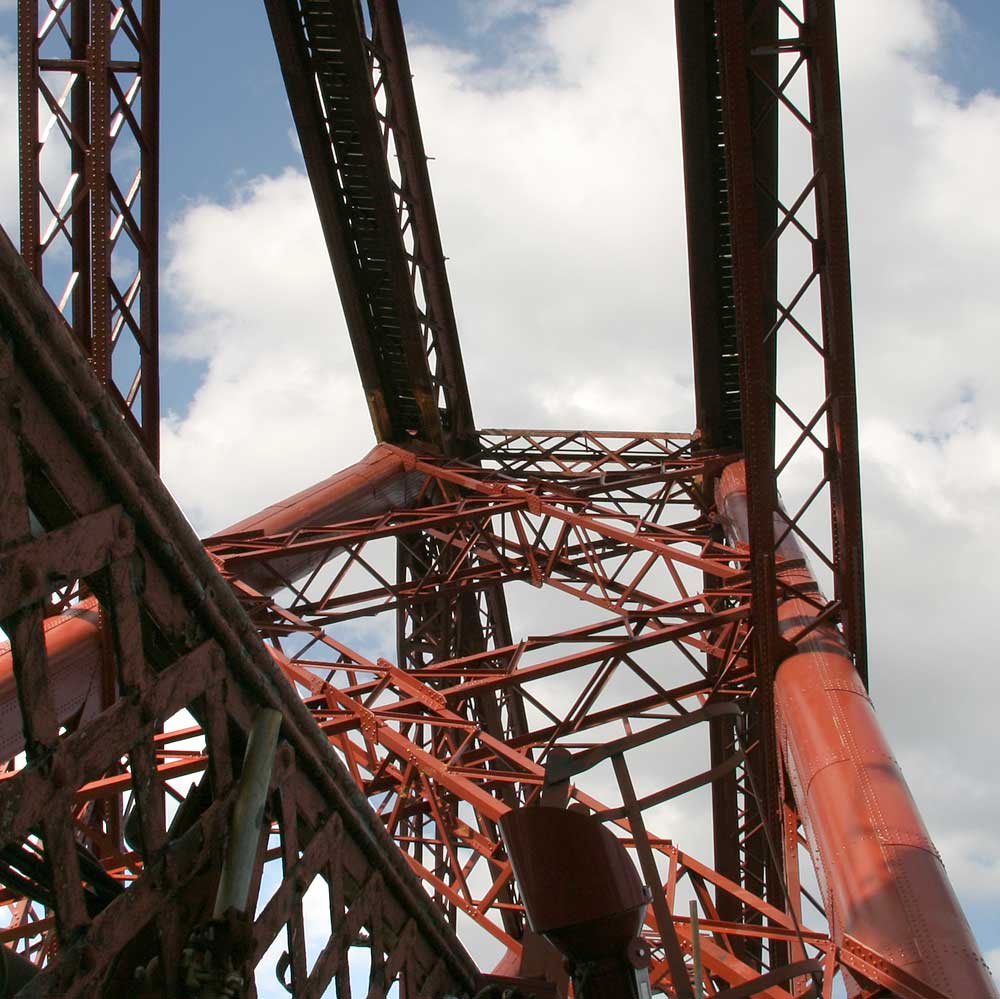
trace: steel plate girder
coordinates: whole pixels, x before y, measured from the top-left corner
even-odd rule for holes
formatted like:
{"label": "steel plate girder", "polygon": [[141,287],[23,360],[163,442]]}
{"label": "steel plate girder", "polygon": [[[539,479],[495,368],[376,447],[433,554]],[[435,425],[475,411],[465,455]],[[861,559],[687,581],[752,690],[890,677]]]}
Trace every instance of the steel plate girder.
{"label": "steel plate girder", "polygon": [[472,414],[399,15],[394,2],[371,6],[372,38],[359,5],[352,0],[265,0],[281,68],[377,437],[394,443],[421,441],[453,454],[467,451],[473,432]]}

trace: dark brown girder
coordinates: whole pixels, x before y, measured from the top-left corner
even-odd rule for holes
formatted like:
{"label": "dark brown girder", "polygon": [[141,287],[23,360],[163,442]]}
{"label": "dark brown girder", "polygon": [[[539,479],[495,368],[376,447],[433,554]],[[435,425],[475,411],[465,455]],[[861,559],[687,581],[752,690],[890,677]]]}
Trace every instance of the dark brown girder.
{"label": "dark brown girder", "polygon": [[471,440],[474,425],[432,197],[398,10],[394,3],[371,6],[372,35],[369,39],[361,7],[352,0],[265,0],[283,74],[377,438],[397,443],[419,440],[451,453],[461,453]]}
{"label": "dark brown girder", "polygon": [[[158,463],[159,429],[158,317],[159,169],[159,0],[115,4],[110,0],[73,0],[57,5],[30,0],[18,2],[21,250],[32,272],[59,305],[98,375],[154,463]],[[60,145],[66,154],[68,175],[44,176],[41,169],[43,140],[46,147]],[[53,119],[40,138],[40,126],[50,114]]]}

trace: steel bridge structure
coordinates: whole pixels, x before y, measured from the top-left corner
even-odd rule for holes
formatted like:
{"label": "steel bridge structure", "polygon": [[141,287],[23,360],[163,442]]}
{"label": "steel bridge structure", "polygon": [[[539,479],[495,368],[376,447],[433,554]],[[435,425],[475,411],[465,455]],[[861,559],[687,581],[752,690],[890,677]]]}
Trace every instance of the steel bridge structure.
{"label": "steel bridge structure", "polygon": [[[18,0],[21,248],[0,235],[0,581],[0,906],[0,996],[397,996],[414,999],[476,995],[997,999],[996,989],[868,699],[857,418],[842,127],[834,0],[675,0],[697,421],[692,432],[477,427],[474,421],[397,0],[263,0],[374,429],[374,449],[355,464],[205,539],[197,538],[159,478],[157,365],[159,0]],[[710,819],[711,843],[684,844],[654,825],[652,811],[685,795]],[[556,630],[521,635],[506,600],[529,586]],[[469,927],[498,941],[501,962],[479,968],[464,941]],[[378,637],[356,648],[357,622],[376,622]]]}

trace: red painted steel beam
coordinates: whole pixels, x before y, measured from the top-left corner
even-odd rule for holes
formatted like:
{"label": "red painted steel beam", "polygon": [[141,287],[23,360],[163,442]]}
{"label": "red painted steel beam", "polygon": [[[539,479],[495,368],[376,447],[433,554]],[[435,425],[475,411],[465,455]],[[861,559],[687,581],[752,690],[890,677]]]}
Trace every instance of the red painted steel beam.
{"label": "red painted steel beam", "polygon": [[[158,317],[159,165],[159,0],[70,0],[66,3],[39,5],[38,0],[21,0],[18,6],[19,120],[22,255],[62,312],[98,376],[155,465],[159,454]],[[44,149],[47,163],[56,161],[50,150],[59,144],[64,148],[69,172],[52,179],[41,170]]]}
{"label": "red painted steel beam", "polygon": [[[323,673],[311,672],[308,653],[299,661],[275,655],[288,677],[311,693],[305,703],[324,735],[343,752],[362,791],[373,801],[397,795],[398,807],[386,807],[381,817],[415,869],[447,904],[461,908],[507,945],[517,947],[517,933],[496,921],[518,910],[510,898],[509,868],[505,866],[488,827],[509,808],[504,792],[518,785],[537,789],[544,770],[529,753],[567,736],[579,747],[603,745],[599,728],[615,721],[647,723],[661,705],[683,714],[720,695],[710,678],[666,689],[637,701],[607,705],[564,724],[538,726],[516,740],[495,739],[484,726],[482,715],[470,718],[465,711],[485,690],[511,690],[561,675],[569,681],[575,672],[616,658],[621,660],[673,638],[695,638],[699,631],[711,633],[724,621],[737,628],[746,609],[740,571],[730,568],[734,596],[743,591],[745,607],[724,609],[721,617],[702,614],[699,621],[684,622],[685,606],[698,598],[681,599],[674,610],[683,617],[679,626],[645,627],[633,634],[618,621],[619,640],[611,622],[590,625],[571,634],[537,639],[418,671],[401,669],[385,661],[370,662],[329,638],[343,668],[376,678],[350,687],[324,680],[331,663],[317,662]],[[706,868],[697,873],[715,887],[727,907],[747,914],[731,935],[735,941],[748,941],[751,951],[770,939],[773,950],[797,939],[791,918]],[[536,518],[561,501],[581,524],[586,522],[589,503],[576,503],[568,496],[544,497],[522,486],[483,479],[484,468],[443,468],[427,462],[428,478],[437,473],[453,488],[465,471],[476,486],[471,505],[502,501],[504,491],[517,492],[522,511],[531,499]],[[329,490],[310,491],[319,526],[305,525],[299,503],[280,504],[267,516],[292,529],[282,537],[293,549],[309,533],[339,535],[339,525],[322,523],[337,509],[329,506]],[[758,973],[745,957],[707,939],[702,942],[707,966],[733,984],[750,982]],[[434,814],[433,843],[446,843],[445,867],[419,861],[408,847],[419,835],[400,824],[408,817],[429,821]],[[465,884],[464,863],[455,865],[456,851],[470,851],[490,870],[491,885],[482,896]],[[86,800],[105,801],[135,785],[128,774],[86,783],[78,793]],[[162,777],[200,771],[206,764],[205,754],[174,758],[166,745],[157,760]],[[252,529],[228,539],[231,546],[244,542],[265,548],[279,539],[259,535]],[[481,828],[449,810],[456,798],[474,811]],[[888,981],[903,973],[883,956],[874,955]],[[538,661],[547,645],[558,646],[564,639],[570,646]],[[676,927],[681,943],[690,947],[690,930],[681,924]],[[739,564],[739,550],[729,548],[720,552]],[[313,633],[316,625],[301,621],[303,636]],[[387,447],[376,449],[375,456],[399,453]],[[754,918],[767,918],[769,926],[754,925]],[[517,532],[507,525],[508,537],[517,540]],[[817,934],[806,932],[803,939],[815,942]],[[590,529],[605,530],[598,518]],[[633,543],[650,544],[639,534]],[[557,559],[547,571],[559,572]],[[363,521],[349,521],[355,531]],[[296,615],[285,612],[290,625]],[[340,481],[350,481],[356,469]]]}
{"label": "red painted steel beam", "polygon": [[[37,928],[41,944],[24,941],[41,967],[30,988],[33,995],[71,997],[178,992],[177,980],[203,943],[203,904],[226,850],[242,741],[262,707],[283,713],[282,730],[254,878],[261,905],[249,907],[246,925],[254,944],[248,956],[215,939],[245,977],[285,929],[295,994],[322,994],[334,976],[345,991],[349,949],[362,933],[371,963],[367,993],[382,998],[403,968],[412,994],[473,993],[477,972],[451,929],[431,904],[306,708],[272,661],[249,620],[168,494],[47,297],[0,232],[0,382],[0,476],[7,490],[0,511],[0,626],[11,639],[17,701],[31,766],[16,758],[0,783],[0,848],[34,852],[52,916]],[[59,650],[44,634],[73,626],[45,624],[49,594],[75,578],[96,591],[115,675],[99,714],[80,725],[61,725],[60,699],[72,689],[60,675]],[[302,892],[318,876],[327,881],[331,935],[311,969],[304,960]],[[196,767],[208,773],[180,810],[184,821],[167,823],[162,777]],[[156,728],[181,712],[191,712],[203,730],[205,751],[180,756],[184,746],[167,745]],[[276,886],[261,877],[272,838],[280,841],[283,880]],[[134,849],[124,849],[115,819],[130,799],[135,808]],[[94,864],[106,861],[111,883],[112,897],[94,898]],[[76,653],[92,639],[91,635],[69,643]],[[21,917],[31,898],[18,891]]]}
{"label": "red painted steel beam", "polygon": [[[903,777],[882,732],[869,697],[854,666],[844,636],[821,612],[825,602],[799,545],[787,536],[778,550],[778,630],[788,652],[777,670],[774,689],[777,729],[782,758],[803,826],[807,830],[834,940],[841,946],[850,937],[876,953],[892,955],[896,965],[950,996],[996,999],[998,993]],[[749,490],[744,462],[728,465],[717,485],[718,508],[731,543],[744,545],[749,535]]]}

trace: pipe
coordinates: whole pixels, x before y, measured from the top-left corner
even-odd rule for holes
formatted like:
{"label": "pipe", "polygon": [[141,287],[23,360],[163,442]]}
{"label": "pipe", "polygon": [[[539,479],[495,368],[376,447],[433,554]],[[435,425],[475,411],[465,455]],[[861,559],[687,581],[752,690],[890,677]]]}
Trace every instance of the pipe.
{"label": "pipe", "polygon": [[[354,465],[217,533],[206,542],[210,545],[223,545],[228,541],[283,534],[305,527],[368,517],[413,505],[426,478],[421,472],[407,471],[397,450],[380,444]],[[79,716],[83,723],[100,711],[100,676],[102,653],[97,599],[89,598],[65,613],[45,619],[44,626],[49,675],[58,724],[63,724]],[[10,643],[0,643],[0,761],[12,759],[25,748]],[[328,549],[303,555],[269,559],[269,564],[290,578],[302,577],[330,555]],[[240,576],[268,595],[280,588],[271,572],[250,562],[240,566]]]}
{"label": "pipe", "polygon": [[[45,619],[44,626],[48,676],[57,722],[62,725],[77,717],[82,723],[89,720],[100,711],[102,649],[98,606],[95,597],[82,602],[63,614]],[[24,749],[24,736],[10,644],[5,642],[0,645],[0,760],[11,760]]]}
{"label": "pipe", "polygon": [[283,677],[235,594],[219,580],[217,567],[162,482],[130,428],[121,419],[120,411],[97,379],[65,323],[4,232],[0,228],[0,315],[20,366],[16,371],[28,378],[69,426],[92,426],[94,431],[74,438],[82,458],[142,528],[147,549],[161,563],[181,598],[188,602],[193,620],[199,620],[216,637],[228,657],[227,675],[244,688],[248,696],[280,707],[288,723],[286,734],[296,754],[299,770],[312,782],[329,809],[335,809],[342,815],[346,832],[385,881],[386,888],[416,921],[420,935],[441,955],[450,975],[470,989],[477,980],[478,968],[422,887],[393,841],[291,684]]}
{"label": "pipe", "polygon": [[237,796],[230,822],[230,829],[212,918],[219,919],[231,908],[241,912],[246,909],[262,830],[267,793],[269,788],[282,718],[281,712],[273,709],[261,708],[255,717],[247,743]]}
{"label": "pipe", "polygon": [[[777,666],[774,695],[779,748],[803,826],[806,830],[835,943],[843,945],[848,935],[892,961],[895,965],[955,999],[998,999],[998,992],[903,777],[882,732],[869,697],[853,665],[842,635],[832,623],[823,622],[795,644],[795,650]],[[748,535],[745,467],[742,461],[726,466],[716,486],[717,507],[730,544],[746,546]],[[777,550],[777,576],[802,591],[819,595],[818,586],[796,541],[790,533]],[[817,608],[803,598],[782,599],[779,593],[779,634],[790,641],[817,616]]]}
{"label": "pipe", "polygon": [[[241,557],[241,548],[236,546],[259,538],[287,534],[305,527],[347,522],[408,508],[414,504],[426,480],[424,473],[405,469],[400,453],[389,445],[380,444],[359,461],[322,481],[278,502],[206,539],[206,544],[225,565],[231,559],[239,559],[239,576],[263,594],[272,595],[284,585],[274,573],[291,580],[303,578],[329,557],[329,549],[285,555],[268,555],[266,564],[256,562],[250,557]],[[229,541],[235,545],[231,554],[221,551]]]}

